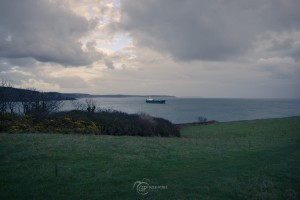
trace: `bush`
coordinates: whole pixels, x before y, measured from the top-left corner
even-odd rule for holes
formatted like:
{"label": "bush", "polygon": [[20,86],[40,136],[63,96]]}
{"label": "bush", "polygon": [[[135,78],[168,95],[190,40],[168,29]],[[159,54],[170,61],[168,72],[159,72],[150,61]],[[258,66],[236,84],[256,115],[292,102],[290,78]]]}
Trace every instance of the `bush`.
{"label": "bush", "polygon": [[55,113],[55,117],[69,117],[78,120],[92,121],[98,126],[101,131],[101,134],[110,135],[119,135],[142,136],[155,136],[168,137],[173,136],[180,137],[180,132],[172,123],[167,120],[159,118],[152,117],[144,114],[128,114],[123,112],[110,110],[102,110],[98,112],[92,113],[82,111],[74,110],[75,111]]}
{"label": "bush", "polygon": [[21,133],[26,132],[30,132],[32,131],[33,121],[32,117],[28,116],[20,116],[15,114],[5,113],[0,113],[0,132],[19,132]]}
{"label": "bush", "polygon": [[141,136],[180,137],[180,131],[169,121],[164,119],[152,117],[144,114],[129,114],[117,111],[107,110],[96,112],[77,111],[62,112],[54,113],[37,121],[33,116],[22,116],[5,113],[0,115],[1,120],[0,127],[0,132],[37,132],[68,133],[95,134],[114,135],[118,135]]}
{"label": "bush", "polygon": [[198,117],[198,121],[199,123],[203,123],[207,122],[207,118],[200,116]]}

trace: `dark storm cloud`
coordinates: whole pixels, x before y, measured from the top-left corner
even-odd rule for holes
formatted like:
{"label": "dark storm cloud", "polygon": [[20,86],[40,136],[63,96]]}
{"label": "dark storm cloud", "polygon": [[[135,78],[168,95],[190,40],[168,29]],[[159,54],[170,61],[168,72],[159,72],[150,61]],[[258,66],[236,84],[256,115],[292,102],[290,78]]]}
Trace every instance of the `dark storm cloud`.
{"label": "dark storm cloud", "polygon": [[122,30],[128,31],[139,45],[151,47],[162,52],[169,52],[175,59],[184,60],[223,60],[236,58],[247,52],[259,35],[269,31],[280,32],[299,31],[300,25],[300,0],[212,0],[208,1],[202,0],[148,0],[146,1],[134,0],[127,1],[123,0],[121,13],[122,17],[119,26]]}
{"label": "dark storm cloud", "polygon": [[73,65],[75,66],[91,64],[95,60],[101,58],[100,54],[95,52],[95,49],[89,49],[93,52],[84,52],[81,47],[81,43],[78,42],[78,39],[95,27],[95,21],[90,21],[52,3],[47,0],[0,0],[0,57],[7,58],[32,58],[41,62],[53,62],[65,65]]}

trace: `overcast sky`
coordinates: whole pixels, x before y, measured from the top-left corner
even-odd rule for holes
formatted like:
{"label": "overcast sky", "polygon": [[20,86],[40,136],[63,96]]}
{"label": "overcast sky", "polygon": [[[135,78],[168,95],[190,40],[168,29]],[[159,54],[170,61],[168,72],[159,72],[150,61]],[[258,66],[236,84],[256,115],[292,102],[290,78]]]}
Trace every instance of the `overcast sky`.
{"label": "overcast sky", "polygon": [[300,98],[300,0],[148,0],[0,0],[0,78],[11,81],[15,87],[34,88],[44,91],[77,92],[96,94],[163,94],[181,96],[241,98]]}

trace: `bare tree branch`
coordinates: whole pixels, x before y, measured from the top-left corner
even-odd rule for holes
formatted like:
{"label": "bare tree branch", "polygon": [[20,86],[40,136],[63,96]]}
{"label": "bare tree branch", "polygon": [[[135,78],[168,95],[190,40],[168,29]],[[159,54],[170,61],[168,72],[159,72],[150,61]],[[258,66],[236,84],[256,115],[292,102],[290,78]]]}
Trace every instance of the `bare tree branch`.
{"label": "bare tree branch", "polygon": [[86,108],[88,112],[95,112],[97,104],[97,102],[93,99],[87,99],[85,100],[86,106]]}

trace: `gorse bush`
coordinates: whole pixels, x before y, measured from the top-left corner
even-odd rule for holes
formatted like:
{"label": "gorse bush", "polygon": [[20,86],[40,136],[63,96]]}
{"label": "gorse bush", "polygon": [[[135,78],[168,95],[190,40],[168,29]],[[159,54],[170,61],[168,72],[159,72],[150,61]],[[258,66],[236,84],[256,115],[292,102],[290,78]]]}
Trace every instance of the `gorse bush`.
{"label": "gorse bush", "polygon": [[52,132],[53,133],[71,133],[94,134],[101,134],[100,128],[96,124],[91,121],[77,120],[72,119],[67,117],[63,118],[59,118],[49,117],[37,120],[31,116],[24,116],[14,115],[6,113],[1,113],[0,116],[1,119],[0,124],[0,132],[23,133],[37,132],[44,133]]}
{"label": "gorse bush", "polygon": [[5,113],[1,113],[0,132],[18,132],[61,133],[71,133],[92,134],[115,135],[143,136],[180,137],[179,130],[172,123],[167,120],[153,117],[143,114],[128,114],[123,112],[107,110],[103,110],[98,112],[77,111],[61,112],[54,113],[37,121],[33,116],[22,116]]}

